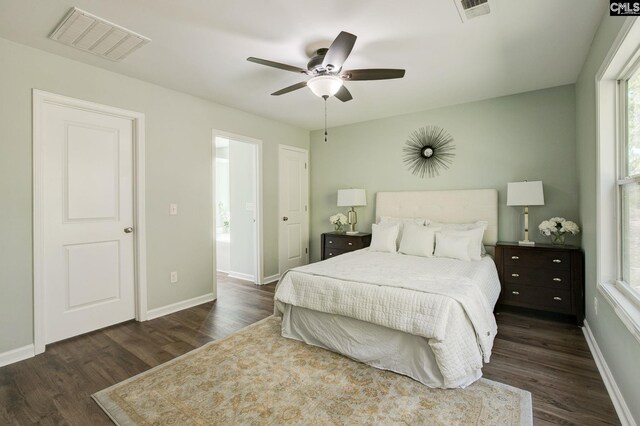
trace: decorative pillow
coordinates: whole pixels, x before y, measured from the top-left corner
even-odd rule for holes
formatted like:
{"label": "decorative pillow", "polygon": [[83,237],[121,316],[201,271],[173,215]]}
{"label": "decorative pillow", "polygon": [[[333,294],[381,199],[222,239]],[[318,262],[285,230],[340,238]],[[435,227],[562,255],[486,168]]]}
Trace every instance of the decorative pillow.
{"label": "decorative pillow", "polygon": [[444,257],[462,260],[465,261],[470,261],[469,254],[469,245],[471,244],[471,240],[469,237],[453,235],[449,233],[437,232],[435,234],[436,243],[435,248],[435,257]]}
{"label": "decorative pillow", "polygon": [[401,242],[402,237],[405,224],[416,224],[421,226],[426,224],[426,220],[423,218],[400,218],[385,216],[381,216],[379,223],[382,224],[399,224],[399,232],[397,237],[396,246],[398,248]]}
{"label": "decorative pillow", "polygon": [[468,255],[471,260],[481,260],[482,254],[481,250],[482,244],[482,240],[484,232],[484,228],[475,228],[470,230],[462,231],[463,230],[455,231],[445,231],[442,233],[449,235],[469,238],[470,242],[468,249]]}
{"label": "decorative pillow", "polygon": [[[483,232],[487,229],[488,225],[488,221],[479,221],[472,223],[443,223],[428,221],[427,219],[427,226],[432,227],[436,227],[441,228],[442,232],[455,231],[464,231],[473,229],[478,228],[482,228]],[[486,250],[482,241],[483,235],[482,235],[479,242],[480,248],[481,256],[486,254]]]}
{"label": "decorative pillow", "polygon": [[386,252],[397,253],[396,241],[400,226],[397,224],[372,224],[372,236],[371,243],[369,247],[370,251]]}
{"label": "decorative pillow", "polygon": [[410,223],[406,223],[404,227],[402,238],[400,243],[399,252],[404,254],[427,257],[433,257],[435,238],[435,233],[438,228],[432,228]]}

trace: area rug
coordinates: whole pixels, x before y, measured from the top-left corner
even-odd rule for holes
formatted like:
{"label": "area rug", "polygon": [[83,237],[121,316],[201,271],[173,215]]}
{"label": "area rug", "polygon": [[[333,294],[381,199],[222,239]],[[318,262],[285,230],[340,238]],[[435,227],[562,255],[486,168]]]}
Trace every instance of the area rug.
{"label": "area rug", "polygon": [[341,424],[350,425],[373,424],[485,425],[532,425],[531,396],[529,392],[485,379],[480,380],[465,389],[431,389],[405,376],[371,367],[326,350],[281,337],[279,318],[269,317],[222,339],[207,344],[184,355],[97,393],[92,396],[117,425],[173,424],[182,425],[246,424],[265,425],[310,424]]}

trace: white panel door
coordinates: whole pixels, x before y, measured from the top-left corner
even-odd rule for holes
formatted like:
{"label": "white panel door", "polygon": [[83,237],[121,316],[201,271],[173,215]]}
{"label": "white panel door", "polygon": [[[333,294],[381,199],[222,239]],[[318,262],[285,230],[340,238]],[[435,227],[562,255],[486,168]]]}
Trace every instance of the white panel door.
{"label": "white panel door", "polygon": [[50,343],[134,318],[135,313],[133,211],[133,120],[49,103],[44,105],[41,133],[43,137],[43,255],[45,343]]}
{"label": "white panel door", "polygon": [[281,275],[287,270],[308,263],[308,243],[309,239],[308,230],[308,180],[307,155],[306,151],[281,146],[279,153],[279,210],[280,214],[279,239],[279,263]]}

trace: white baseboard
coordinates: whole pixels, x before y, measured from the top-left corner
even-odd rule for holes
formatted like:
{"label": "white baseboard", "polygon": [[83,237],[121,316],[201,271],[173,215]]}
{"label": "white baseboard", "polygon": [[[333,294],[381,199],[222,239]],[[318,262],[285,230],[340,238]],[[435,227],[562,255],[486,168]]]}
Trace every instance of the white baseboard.
{"label": "white baseboard", "polygon": [[616,411],[620,421],[623,426],[637,426],[637,425],[611,372],[590,328],[585,318],[583,332],[596,364]]}
{"label": "white baseboard", "polygon": [[186,309],[205,303],[215,300],[213,293],[209,293],[204,295],[193,298],[150,310],[147,313],[147,320],[151,320],[156,318],[170,314]]}
{"label": "white baseboard", "polygon": [[229,271],[228,274],[229,277],[238,279],[248,281],[255,283],[255,279],[253,275],[249,274],[246,274],[238,272],[233,271]]}
{"label": "white baseboard", "polygon": [[0,354],[0,367],[1,367],[30,358],[35,356],[35,348],[33,344],[30,344],[25,346],[8,351]]}
{"label": "white baseboard", "polygon": [[263,284],[269,284],[273,282],[278,281],[280,278],[280,274],[275,274],[271,276],[264,277],[263,282]]}

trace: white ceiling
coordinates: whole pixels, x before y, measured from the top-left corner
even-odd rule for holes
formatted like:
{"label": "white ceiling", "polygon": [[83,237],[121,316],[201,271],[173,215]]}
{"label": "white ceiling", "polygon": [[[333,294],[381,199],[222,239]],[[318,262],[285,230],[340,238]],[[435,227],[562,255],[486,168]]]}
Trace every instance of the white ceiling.
{"label": "white ceiling", "polygon": [[[303,80],[305,76],[247,62],[246,57],[253,56],[303,67],[309,59],[306,53],[310,46],[329,45],[341,30],[353,33],[359,38],[344,68],[406,68],[406,77],[400,80],[357,82],[346,83],[355,100],[343,103],[334,98],[329,100],[329,125],[334,126],[572,83],[576,80],[600,20],[607,9],[607,0],[490,0],[491,14],[462,23],[452,0],[320,0],[314,2],[287,0],[0,0],[0,36],[11,40],[207,99],[222,104],[308,129],[323,127],[323,101],[305,88],[279,97],[269,96],[272,92]],[[48,36],[73,5],[154,40],[118,64],[52,41]]]}

